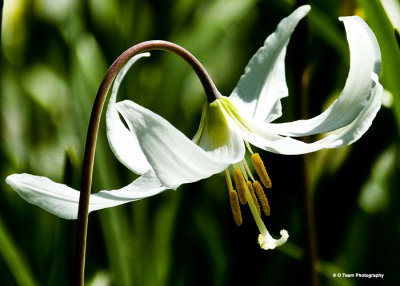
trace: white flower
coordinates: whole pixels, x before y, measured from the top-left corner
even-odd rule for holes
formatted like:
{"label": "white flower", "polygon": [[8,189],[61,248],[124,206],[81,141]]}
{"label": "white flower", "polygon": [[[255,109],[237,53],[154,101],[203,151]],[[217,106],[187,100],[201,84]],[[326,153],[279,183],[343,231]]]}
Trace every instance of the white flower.
{"label": "white flower", "polygon": [[[334,148],[351,144],[360,138],[368,129],[381,106],[382,88],[378,80],[381,61],[379,47],[373,33],[362,19],[356,16],[339,18],[344,23],[350,48],[350,69],[345,86],[341,94],[329,108],[314,118],[286,123],[271,123],[282,114],[280,100],[288,95],[285,77],[285,67],[284,62],[287,45],[291,35],[299,21],[308,13],[311,8],[307,5],[299,8],[288,17],[282,20],[275,32],[267,38],[263,47],[259,49],[250,61],[232,94],[228,98],[218,94],[216,100],[206,105],[203,112],[199,129],[192,141],[163,118],[131,101],[116,102],[116,96],[120,82],[129,68],[138,58],[150,55],[147,53],[136,56],[123,68],[115,81],[107,112],[107,134],[111,148],[118,159],[128,168],[141,176],[131,184],[119,190],[99,192],[91,195],[89,207],[91,211],[114,206],[154,195],[168,189],[176,189],[182,184],[194,182],[225,171],[235,222],[240,225],[241,219],[237,193],[234,189],[230,177],[229,166],[234,166],[233,176],[240,199],[247,202],[260,231],[259,243],[265,249],[271,249],[284,243],[289,236],[285,230],[280,231],[282,236],[279,240],[272,239],[261,218],[258,204],[259,200],[267,216],[269,212],[269,206],[261,186],[254,177],[245,159],[246,147],[251,154],[258,176],[265,187],[270,187],[269,179],[260,157],[252,152],[249,143],[261,149],[280,154],[302,154],[316,151],[325,148]],[[25,199],[58,216],[70,219],[76,218],[79,196],[78,192],[64,185],[55,183],[48,179],[27,174],[13,174],[6,179],[7,183]],[[306,143],[292,137],[304,136],[330,132],[326,137],[311,143]],[[129,129],[126,128],[119,115],[123,117]]]}

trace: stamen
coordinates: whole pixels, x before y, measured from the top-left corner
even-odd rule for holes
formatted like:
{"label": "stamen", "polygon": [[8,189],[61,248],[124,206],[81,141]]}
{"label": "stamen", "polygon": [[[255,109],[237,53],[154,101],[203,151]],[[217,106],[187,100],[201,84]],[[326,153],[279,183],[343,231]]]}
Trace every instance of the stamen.
{"label": "stamen", "polygon": [[256,154],[252,155],[252,161],[254,165],[256,171],[261,181],[266,188],[271,188],[272,186],[271,180],[270,179],[263,162],[260,157],[258,153],[254,153]]}
{"label": "stamen", "polygon": [[255,190],[258,197],[260,201],[265,215],[268,216],[270,215],[270,208],[267,197],[266,196],[262,187],[258,181],[255,181],[253,184]]}
{"label": "stamen", "polygon": [[238,196],[236,191],[234,190],[230,190],[229,193],[231,209],[232,209],[232,214],[236,225],[239,226],[241,225],[243,221],[242,218],[241,213]]}
{"label": "stamen", "polygon": [[[255,179],[254,178],[246,161],[247,160],[243,160],[241,163],[243,168],[247,173],[253,182],[254,182]],[[247,180],[248,180],[247,176],[246,179]]]}
{"label": "stamen", "polygon": [[249,152],[253,155],[254,153],[251,148],[250,144],[246,141],[244,141],[247,148]]}
{"label": "stamen", "polygon": [[231,179],[230,174],[228,169],[225,169],[224,173],[225,171],[225,174],[226,182],[228,186],[228,190],[231,191],[233,190],[232,180]]}
{"label": "stamen", "polygon": [[261,211],[260,206],[258,202],[258,200],[255,194],[254,189],[251,182],[249,181],[246,182],[246,183],[252,198],[255,204],[259,214],[261,215]]}
{"label": "stamen", "polygon": [[246,201],[245,186],[245,182],[243,178],[243,176],[239,168],[235,168],[233,172],[233,175],[236,187],[239,197],[241,204],[246,204],[247,200]]}
{"label": "stamen", "polygon": [[248,175],[243,162],[245,162],[245,160],[242,160],[242,161],[234,165],[237,166],[239,168],[245,181],[249,180],[248,179]]}

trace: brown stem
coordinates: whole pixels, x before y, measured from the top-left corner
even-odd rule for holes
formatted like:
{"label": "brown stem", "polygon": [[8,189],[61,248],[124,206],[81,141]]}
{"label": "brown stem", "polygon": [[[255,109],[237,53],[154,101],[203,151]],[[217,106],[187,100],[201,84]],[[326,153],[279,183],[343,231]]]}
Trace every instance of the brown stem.
{"label": "brown stem", "polygon": [[78,211],[76,241],[75,256],[74,285],[84,285],[84,276],[85,260],[87,237],[89,198],[90,197],[95,151],[99,125],[103,107],[109,90],[117,74],[128,61],[134,56],[141,53],[152,50],[162,50],[172,52],[183,58],[194,69],[204,88],[209,102],[221,97],[219,93],[207,72],[198,60],[186,50],[179,46],[170,42],[154,40],[140,43],[128,49],[116,59],[107,72],[98,90],[93,107],[89,123],[86,142],[81,180],[81,188]]}

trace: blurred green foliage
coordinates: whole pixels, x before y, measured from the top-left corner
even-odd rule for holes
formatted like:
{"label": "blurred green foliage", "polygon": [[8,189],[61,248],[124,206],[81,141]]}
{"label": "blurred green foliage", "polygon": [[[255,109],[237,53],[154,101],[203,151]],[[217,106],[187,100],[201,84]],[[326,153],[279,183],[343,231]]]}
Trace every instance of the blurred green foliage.
{"label": "blurred green foliage", "polygon": [[[3,7],[1,36],[0,111],[1,136],[0,263],[1,285],[69,285],[71,281],[72,257],[75,236],[75,222],[60,219],[26,203],[4,183],[8,174],[26,172],[49,177],[78,189],[85,136],[92,105],[97,89],[109,65],[125,50],[140,41],[158,39],[173,41],[189,50],[202,62],[223,94],[228,95],[236,83],[251,55],[258,49],[280,20],[294,10],[295,1],[263,0],[149,1],[95,0],[6,0]],[[313,8],[306,21],[308,31],[305,51],[297,49],[296,39],[290,43],[287,58],[287,76],[291,97],[284,100],[285,120],[295,119],[297,101],[293,86],[296,81],[293,67],[299,59],[306,59],[309,81],[309,116],[316,115],[342,90],[348,70],[349,58],[344,29],[337,16],[359,14],[369,23],[380,44],[383,60],[381,81],[386,90],[385,103],[367,134],[351,147],[333,150],[324,150],[310,155],[310,175],[313,183],[320,279],[322,285],[365,285],[370,281],[382,285],[400,284],[399,267],[400,212],[399,207],[400,49],[395,40],[394,27],[399,27],[395,17],[389,18],[381,2],[392,4],[390,11],[400,18],[400,1],[358,0],[360,1],[309,0]],[[256,241],[258,232],[249,214],[245,211],[243,227],[236,228],[231,217],[224,177],[218,175],[200,182],[180,187],[178,191],[168,191],[153,198],[91,214],[89,226],[86,275],[88,285],[290,285],[306,280],[303,261],[305,236],[302,200],[298,191],[301,174],[296,157],[262,153],[274,184],[269,196],[272,212],[266,223],[274,235],[282,228],[288,229],[291,236],[288,243],[277,250],[267,252],[260,249]],[[153,52],[152,57],[136,64],[121,87],[120,98],[129,98],[160,114],[190,137],[195,133],[205,98],[200,83],[187,64],[175,56],[162,52]],[[106,143],[103,120],[97,147],[93,191],[119,188],[136,178],[114,158]],[[335,278],[332,273],[385,273],[385,279]]]}

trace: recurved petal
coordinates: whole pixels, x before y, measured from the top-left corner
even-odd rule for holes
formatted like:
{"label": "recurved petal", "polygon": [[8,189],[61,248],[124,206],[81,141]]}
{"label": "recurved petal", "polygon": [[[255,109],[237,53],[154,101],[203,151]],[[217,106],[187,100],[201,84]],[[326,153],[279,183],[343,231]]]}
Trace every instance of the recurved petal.
{"label": "recurved petal", "polygon": [[[158,115],[138,105],[131,101],[124,101],[117,104],[119,112],[123,114],[130,126],[131,130],[135,130],[140,146],[149,162],[162,184],[172,189],[176,189],[179,185],[196,181],[206,178],[216,173],[222,172],[232,161],[221,160],[214,154],[208,153],[184,135],[167,121]],[[236,156],[226,156],[229,158]]]}
{"label": "recurved petal", "polygon": [[371,90],[371,97],[368,102],[366,106],[350,124],[340,129],[334,131],[330,135],[323,139],[316,141],[316,143],[330,145],[335,148],[351,144],[356,141],[368,130],[381,106],[382,99],[383,93],[383,86],[379,83],[377,74],[372,75],[375,85]]}
{"label": "recurved petal", "polygon": [[[78,211],[79,197],[80,193],[64,184],[57,183],[45,177],[30,175],[32,174],[14,174],[7,177],[6,181],[23,199],[32,204],[36,205],[49,212],[62,218],[69,219],[76,219]],[[152,196],[165,190],[166,188],[162,186],[152,171],[147,172],[129,185],[121,189],[112,191],[103,191],[90,195],[89,212],[96,210],[112,207],[147,197]]]}
{"label": "recurved petal", "polygon": [[239,114],[239,110],[231,103],[230,98],[222,97],[220,101],[225,113],[226,118],[229,120],[231,126],[234,126],[236,131],[240,136],[244,140],[264,150],[275,153],[284,154],[299,154],[312,152],[321,149],[317,146],[310,147],[304,142],[287,137],[282,136],[270,131],[269,126],[271,124],[256,120],[250,117],[245,117]]}
{"label": "recurved petal", "polygon": [[229,98],[246,116],[250,116],[257,120],[270,122],[282,115],[281,99],[288,96],[288,92],[285,75],[285,60],[286,48],[292,33],[300,20],[311,10],[308,4],[297,9],[289,16],[280,22],[275,32],[266,39],[264,46],[259,49],[249,62],[245,69],[245,73],[241,78]]}
{"label": "recurved petal", "polygon": [[116,98],[119,87],[125,75],[131,66],[140,58],[150,56],[150,53],[144,53],[133,57],[121,70],[115,79],[110,99],[108,105],[106,116],[107,136],[110,147],[112,151],[118,160],[129,169],[136,174],[143,174],[151,168],[140,147],[134,130],[130,130],[125,126],[120,117],[116,105]]}
{"label": "recurved petal", "polygon": [[[381,56],[379,47],[376,39],[373,33],[365,22],[360,18],[356,16],[340,18],[344,23],[350,50],[350,68],[344,89],[341,94],[331,106],[318,116],[307,120],[302,120],[286,123],[270,124],[270,130],[281,135],[294,136],[305,136],[314,134],[330,132],[348,125],[359,117],[360,113],[365,109],[380,109],[381,102],[372,98],[374,96],[380,96],[379,89],[375,88],[379,85],[378,77],[380,72],[381,62]],[[376,103],[374,107],[368,106],[372,103]]]}
{"label": "recurved petal", "polygon": [[269,124],[251,119],[235,116],[240,119],[236,121],[236,125],[241,135],[245,140],[258,147],[265,150],[276,153],[288,155],[292,155],[308,153],[320,150],[326,148],[336,148],[351,144],[357,140],[367,131],[380,108],[383,92],[383,88],[378,81],[376,73],[373,77],[375,80],[375,85],[371,92],[370,100],[367,105],[350,124],[331,133],[324,138],[311,143],[307,143],[290,137],[281,136],[271,132]]}
{"label": "recurved petal", "polygon": [[308,144],[299,140],[288,137],[282,136],[274,133],[270,131],[267,124],[263,122],[257,121],[252,119],[248,119],[240,118],[240,124],[236,120],[237,127],[237,131],[241,136],[244,140],[261,149],[271,152],[280,154],[291,155],[301,154],[313,152],[325,148],[332,148],[332,146],[327,144],[323,145],[316,142],[313,144]]}

